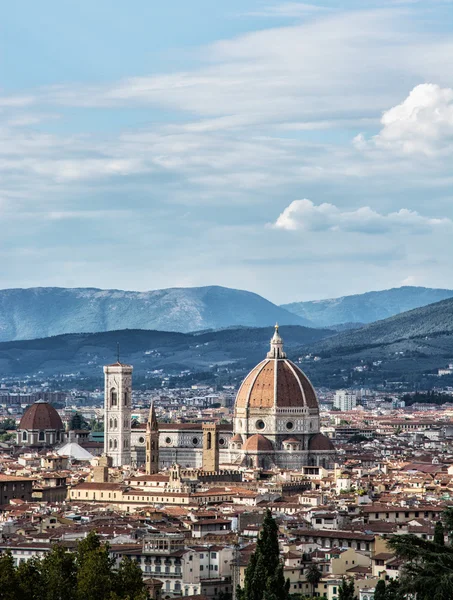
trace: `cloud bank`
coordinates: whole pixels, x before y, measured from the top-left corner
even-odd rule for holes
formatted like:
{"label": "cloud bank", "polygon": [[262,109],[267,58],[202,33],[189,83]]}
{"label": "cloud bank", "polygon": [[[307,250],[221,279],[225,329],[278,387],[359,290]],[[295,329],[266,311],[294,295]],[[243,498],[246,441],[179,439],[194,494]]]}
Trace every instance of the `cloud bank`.
{"label": "cloud bank", "polygon": [[294,200],[280,215],[274,224],[274,228],[290,231],[338,231],[377,234],[382,234],[397,230],[415,233],[426,233],[440,227],[452,227],[453,221],[447,218],[432,218],[420,215],[418,212],[404,208],[387,214],[381,214],[368,206],[364,206],[352,211],[343,211],[334,205],[327,203],[316,205],[309,199]]}

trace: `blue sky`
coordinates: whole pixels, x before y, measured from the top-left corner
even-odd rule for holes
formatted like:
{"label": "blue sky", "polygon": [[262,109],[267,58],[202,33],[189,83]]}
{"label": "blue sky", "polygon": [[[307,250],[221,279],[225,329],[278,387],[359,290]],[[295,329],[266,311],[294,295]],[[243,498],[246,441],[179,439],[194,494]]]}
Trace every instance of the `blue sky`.
{"label": "blue sky", "polygon": [[452,288],[453,178],[453,76],[450,69],[453,52],[453,4],[447,0],[358,2],[264,2],[257,0],[175,0],[164,3],[134,0],[126,4],[107,0],[68,2],[45,1],[7,4],[0,25],[0,206],[3,226],[0,241],[0,287],[83,286],[145,290],[166,287],[216,284],[252,290],[278,302],[336,296],[408,284]]}

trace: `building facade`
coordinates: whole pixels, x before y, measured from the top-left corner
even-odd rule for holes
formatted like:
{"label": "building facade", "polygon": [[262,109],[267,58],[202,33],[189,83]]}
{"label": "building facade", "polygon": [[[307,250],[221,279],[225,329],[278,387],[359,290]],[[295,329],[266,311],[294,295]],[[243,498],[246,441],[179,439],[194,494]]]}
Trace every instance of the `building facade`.
{"label": "building facade", "polygon": [[350,392],[347,390],[337,390],[335,394],[334,400],[333,407],[341,411],[349,411],[354,409],[357,405],[357,399],[355,394]]}

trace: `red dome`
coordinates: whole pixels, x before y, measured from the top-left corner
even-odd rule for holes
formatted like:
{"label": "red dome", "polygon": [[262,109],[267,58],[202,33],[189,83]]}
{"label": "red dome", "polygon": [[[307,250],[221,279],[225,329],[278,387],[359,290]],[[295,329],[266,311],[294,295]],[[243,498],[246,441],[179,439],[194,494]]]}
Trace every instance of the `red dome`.
{"label": "red dome", "polygon": [[243,447],[243,451],[252,451],[273,452],[274,448],[270,440],[260,434],[255,434],[247,439]]}
{"label": "red dome", "polygon": [[63,424],[61,419],[54,407],[48,403],[42,401],[38,401],[29,407],[22,416],[18,430],[64,430]]}
{"label": "red dome", "polygon": [[305,374],[293,363],[287,359],[275,359],[271,358],[263,361],[258,365],[246,376],[237,394],[236,403],[236,408],[269,408],[273,407],[286,408],[294,408],[305,407],[315,409],[319,408],[314,388]]}
{"label": "red dome", "polygon": [[318,433],[312,437],[309,442],[309,451],[331,451],[336,449],[330,439],[326,436],[320,433]]}
{"label": "red dome", "polygon": [[244,409],[253,408],[304,408],[319,410],[318,403],[314,389],[308,378],[295,364],[288,360],[283,349],[283,342],[276,325],[274,335],[271,340],[270,347],[267,358],[257,365],[245,378],[236,397],[236,408]]}

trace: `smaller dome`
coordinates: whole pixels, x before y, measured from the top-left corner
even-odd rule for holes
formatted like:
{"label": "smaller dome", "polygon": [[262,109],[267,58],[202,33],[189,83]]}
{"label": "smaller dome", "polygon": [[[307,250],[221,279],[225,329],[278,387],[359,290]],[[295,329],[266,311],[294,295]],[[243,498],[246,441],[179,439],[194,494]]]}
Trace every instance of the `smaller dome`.
{"label": "smaller dome", "polygon": [[241,435],[240,434],[236,434],[231,438],[230,442],[235,443],[243,443],[243,439]]}
{"label": "smaller dome", "polygon": [[64,430],[62,421],[55,408],[49,403],[42,401],[38,401],[30,406],[25,412],[22,417],[18,429],[21,430]]}
{"label": "smaller dome", "polygon": [[243,450],[246,451],[273,452],[273,446],[271,442],[265,437],[261,434],[254,434],[246,440],[245,445],[244,443]]}
{"label": "smaller dome", "polygon": [[309,442],[309,451],[334,451],[335,449],[334,445],[328,437],[320,433],[318,433],[312,437]]}
{"label": "smaller dome", "polygon": [[283,441],[283,443],[290,443],[294,444],[295,443],[299,444],[300,442],[301,441],[293,437],[292,438],[288,438]]}

